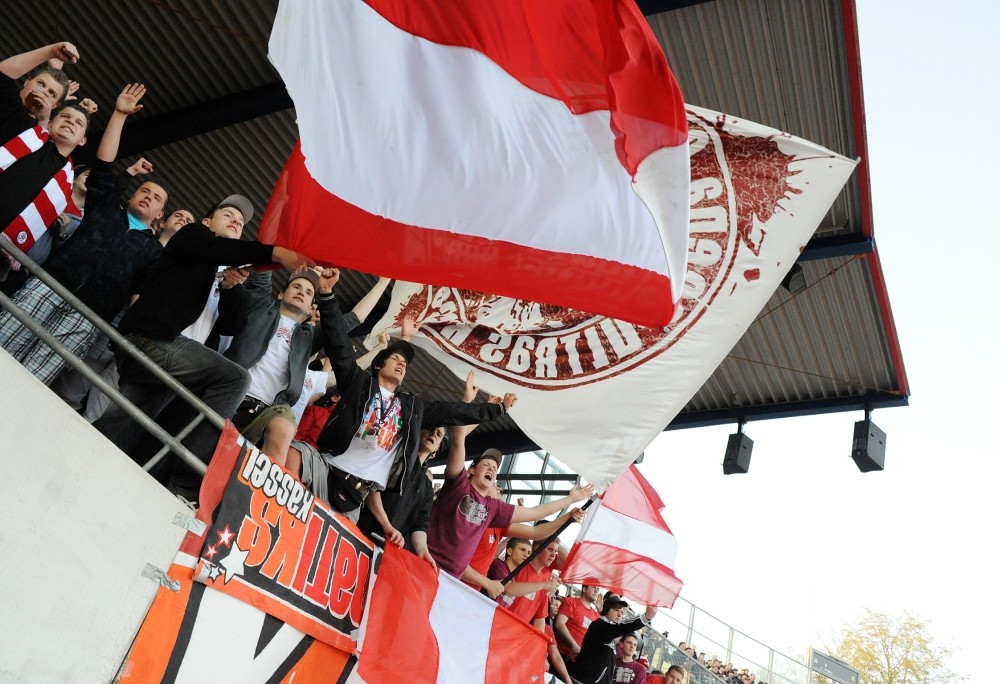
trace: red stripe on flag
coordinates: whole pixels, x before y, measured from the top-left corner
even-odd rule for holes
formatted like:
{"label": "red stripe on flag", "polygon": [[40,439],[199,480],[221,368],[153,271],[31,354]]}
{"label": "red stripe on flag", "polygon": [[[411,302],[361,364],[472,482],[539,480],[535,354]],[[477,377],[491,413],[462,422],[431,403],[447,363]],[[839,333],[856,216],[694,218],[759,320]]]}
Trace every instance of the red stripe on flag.
{"label": "red stripe on flag", "polygon": [[[402,224],[368,212],[328,192],[310,176],[297,143],[275,186],[258,235],[261,242],[272,243],[281,230],[281,245],[304,253],[318,262],[333,265],[348,264],[355,270],[402,280],[438,285],[461,280],[465,288],[532,301],[544,290],[547,303],[588,311],[601,311],[606,315],[657,328],[668,324],[674,309],[670,296],[670,278],[648,270],[583,255],[549,251],[509,243]],[[338,233],[335,245],[328,236],[331,231]],[[615,296],[622,292],[637,293],[630,297]]]}
{"label": "red stripe on flag", "polygon": [[683,582],[675,576],[672,569],[640,553],[611,545],[583,540],[573,546],[562,573],[564,582],[575,584],[590,584],[605,587],[629,598],[634,599],[645,605],[657,605],[668,608],[672,607],[683,586]]}
{"label": "red stripe on flag", "polygon": [[509,611],[497,608],[495,612],[490,635],[490,649],[486,664],[485,682],[530,682],[541,681],[543,675],[548,641],[542,633],[532,627],[527,627],[524,622]]}
{"label": "red stripe on flag", "polygon": [[626,472],[607,489],[601,497],[602,506],[634,519],[644,522],[668,533],[672,534],[661,514],[664,505],[657,492],[633,464]]}
{"label": "red stripe on flag", "polygon": [[405,673],[405,681],[415,684],[435,684],[439,659],[439,649],[429,617],[438,585],[436,573],[429,564],[410,553],[387,544],[368,605],[368,627],[357,671],[367,682],[384,682],[399,681],[401,673]]}
{"label": "red stripe on flag", "polygon": [[572,113],[579,114],[597,110],[611,110],[618,155],[622,164],[633,176],[640,162],[654,150],[687,143],[687,120],[682,96],[662,51],[645,18],[632,0],[548,0],[544,2],[470,2],[466,0],[442,0],[413,12],[412,0],[366,0],[367,4],[397,28],[441,45],[465,47],[482,53],[527,88],[562,101]]}

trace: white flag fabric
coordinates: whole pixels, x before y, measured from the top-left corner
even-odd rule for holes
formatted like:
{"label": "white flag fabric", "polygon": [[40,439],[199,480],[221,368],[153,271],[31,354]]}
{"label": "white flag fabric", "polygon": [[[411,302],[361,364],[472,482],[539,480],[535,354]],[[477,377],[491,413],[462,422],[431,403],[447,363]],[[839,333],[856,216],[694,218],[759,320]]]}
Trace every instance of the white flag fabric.
{"label": "white flag fabric", "polygon": [[[501,2],[458,0],[285,0],[279,5],[268,51],[295,104],[300,139],[276,185],[260,230],[261,239],[301,251],[315,260],[390,277],[474,289],[576,307],[660,327],[669,321],[682,289],[687,225],[688,152],[683,98],[650,27],[632,0],[505,0]],[[638,300],[603,286],[610,280],[651,294]],[[575,278],[578,270],[590,273],[590,279]]]}
{"label": "white flag fabric", "polygon": [[[857,163],[800,138],[723,114],[688,106],[691,161],[690,225],[684,293],[671,322],[665,329],[648,328],[580,311],[460,289],[396,282],[387,314],[374,327],[374,332],[398,327],[403,318],[410,315],[423,325],[413,341],[461,378],[475,369],[478,384],[493,394],[516,392],[520,400],[510,415],[531,440],[602,489],[618,477],[680,411],[738,341],[794,263]],[[649,297],[649,291],[629,291],[633,298]],[[574,277],[585,281],[590,274],[580,271]],[[602,286],[614,289],[618,283],[605,281]]]}

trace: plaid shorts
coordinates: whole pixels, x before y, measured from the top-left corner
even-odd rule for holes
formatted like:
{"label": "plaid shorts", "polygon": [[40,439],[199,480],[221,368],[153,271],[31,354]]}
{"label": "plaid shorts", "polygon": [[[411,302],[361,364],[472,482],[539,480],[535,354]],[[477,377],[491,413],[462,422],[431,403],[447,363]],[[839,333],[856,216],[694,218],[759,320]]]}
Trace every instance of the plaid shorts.
{"label": "plaid shorts", "polygon": [[[38,278],[32,278],[14,295],[13,302],[68,348],[73,355],[83,358],[93,343],[98,332],[94,324],[66,303]],[[7,311],[1,311],[0,316],[0,345],[30,372],[48,386],[69,364],[40,340]]]}

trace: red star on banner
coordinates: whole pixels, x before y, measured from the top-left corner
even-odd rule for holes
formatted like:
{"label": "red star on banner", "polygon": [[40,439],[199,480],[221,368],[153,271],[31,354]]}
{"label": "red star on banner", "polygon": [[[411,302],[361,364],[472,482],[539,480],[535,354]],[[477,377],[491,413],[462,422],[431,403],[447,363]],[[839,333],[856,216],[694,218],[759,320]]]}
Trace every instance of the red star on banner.
{"label": "red star on banner", "polygon": [[235,535],[231,530],[228,523],[225,528],[217,532],[219,536],[219,540],[218,545],[229,546],[231,543]]}
{"label": "red star on banner", "polygon": [[208,546],[205,552],[204,551],[204,556],[210,560],[214,558],[214,556],[218,554],[217,546]]}

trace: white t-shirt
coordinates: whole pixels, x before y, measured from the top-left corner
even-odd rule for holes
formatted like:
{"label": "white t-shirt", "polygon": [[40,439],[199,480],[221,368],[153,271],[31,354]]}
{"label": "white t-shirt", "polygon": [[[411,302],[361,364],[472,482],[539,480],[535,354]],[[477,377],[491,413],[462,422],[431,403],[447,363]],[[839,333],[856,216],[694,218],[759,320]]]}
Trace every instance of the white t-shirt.
{"label": "white t-shirt", "polygon": [[291,408],[296,426],[299,423],[311,397],[318,393],[325,393],[329,372],[322,371],[307,370],[305,376],[301,393],[297,403]]}
{"label": "white t-shirt", "polygon": [[247,394],[269,404],[273,404],[276,395],[286,389],[289,383],[289,360],[291,341],[296,322],[291,318],[281,315],[277,328],[269,343],[266,351],[260,360],[249,369],[251,384]]}
{"label": "white t-shirt", "polygon": [[182,336],[204,344],[210,334],[213,327],[219,316],[218,311],[221,293],[220,286],[222,278],[222,272],[228,267],[220,265],[213,284],[209,291],[205,307],[197,320],[180,333]]}
{"label": "white t-shirt", "polygon": [[362,479],[377,483],[381,489],[385,488],[393,461],[393,457],[402,433],[402,415],[400,403],[391,392],[380,387],[380,395],[375,395],[365,408],[362,421],[347,450],[342,454],[335,457],[327,455],[323,455],[330,465]]}

